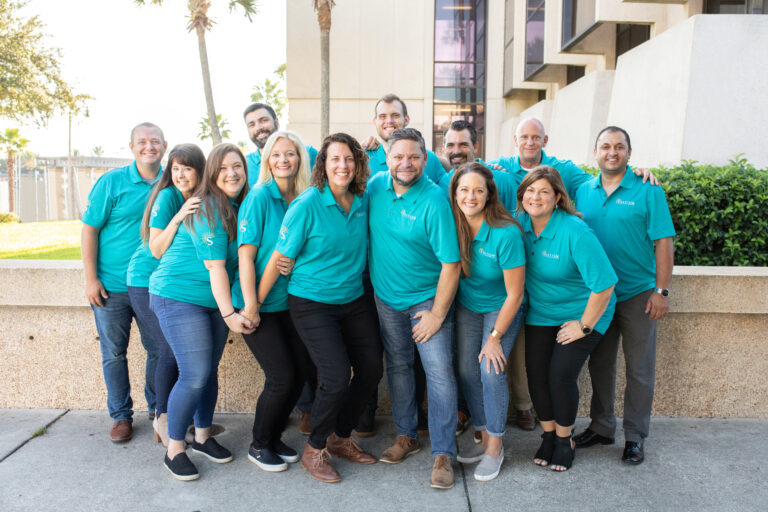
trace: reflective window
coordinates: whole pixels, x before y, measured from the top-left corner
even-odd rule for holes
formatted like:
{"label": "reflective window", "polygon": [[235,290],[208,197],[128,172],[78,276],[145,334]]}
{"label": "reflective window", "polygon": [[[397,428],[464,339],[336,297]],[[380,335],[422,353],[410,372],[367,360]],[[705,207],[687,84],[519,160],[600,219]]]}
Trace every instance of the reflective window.
{"label": "reflective window", "polygon": [[544,50],[544,42],[545,18],[544,16],[545,0],[527,0],[526,35],[525,79],[527,79],[543,66]]}
{"label": "reflective window", "polygon": [[[463,119],[473,123],[478,131],[478,139],[483,140],[484,126],[484,106],[486,75],[486,0],[435,0],[434,101],[433,136],[433,149],[440,154],[442,149],[442,132],[455,120]],[[482,156],[483,148],[481,143],[478,156]]]}
{"label": "reflective window", "polygon": [[580,36],[595,24],[595,0],[563,0],[562,37],[561,43],[563,48],[569,45],[572,41]]}
{"label": "reflective window", "polygon": [[706,0],[705,12],[713,14],[768,14],[768,0]]}

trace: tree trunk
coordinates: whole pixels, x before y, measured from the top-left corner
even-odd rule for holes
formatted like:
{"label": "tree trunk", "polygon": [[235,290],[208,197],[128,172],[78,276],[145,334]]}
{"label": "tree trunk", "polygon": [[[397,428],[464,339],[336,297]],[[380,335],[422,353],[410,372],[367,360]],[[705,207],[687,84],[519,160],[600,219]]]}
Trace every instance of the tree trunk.
{"label": "tree trunk", "polygon": [[207,53],[207,49],[205,39],[205,29],[200,26],[196,26],[196,30],[198,38],[198,44],[202,74],[203,78],[205,98],[206,98],[207,112],[212,138],[213,144],[216,145],[222,142],[213,100],[212,89]]}
{"label": "tree trunk", "polygon": [[8,154],[7,163],[8,177],[9,197],[9,213],[13,213],[15,208],[15,194],[14,177],[14,168],[15,164],[13,151],[8,150]]}
{"label": "tree trunk", "polygon": [[329,1],[327,0],[320,3],[317,10],[318,20],[321,36],[320,40],[321,44],[320,48],[321,54],[321,77],[320,81],[321,89],[321,138],[324,139],[329,135],[329,103],[330,93],[329,80],[330,76],[329,49],[329,43],[331,23],[331,7]]}

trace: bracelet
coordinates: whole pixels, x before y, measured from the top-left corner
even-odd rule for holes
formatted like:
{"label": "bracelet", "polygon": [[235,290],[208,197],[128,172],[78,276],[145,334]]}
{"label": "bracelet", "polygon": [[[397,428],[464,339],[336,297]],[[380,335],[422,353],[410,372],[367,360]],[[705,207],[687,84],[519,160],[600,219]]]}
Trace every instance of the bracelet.
{"label": "bracelet", "polygon": [[496,329],[495,328],[491,331],[490,336],[494,337],[499,340],[503,337],[503,333],[501,333]]}
{"label": "bracelet", "polygon": [[233,310],[231,313],[225,316],[222,316],[222,319],[225,319],[235,314],[236,312],[236,310]]}

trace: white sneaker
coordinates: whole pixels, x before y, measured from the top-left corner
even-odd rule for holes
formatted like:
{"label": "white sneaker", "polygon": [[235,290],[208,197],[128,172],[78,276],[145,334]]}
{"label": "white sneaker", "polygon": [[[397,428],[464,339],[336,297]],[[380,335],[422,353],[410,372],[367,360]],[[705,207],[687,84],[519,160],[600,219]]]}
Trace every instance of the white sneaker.
{"label": "white sneaker", "polygon": [[464,464],[469,464],[477,462],[482,460],[484,456],[484,448],[480,445],[473,445],[464,453],[457,454],[457,461]]}
{"label": "white sneaker", "polygon": [[488,455],[484,455],[475,470],[474,474],[474,478],[479,481],[489,481],[494,479],[498,476],[504,457],[503,448],[498,458],[494,458]]}

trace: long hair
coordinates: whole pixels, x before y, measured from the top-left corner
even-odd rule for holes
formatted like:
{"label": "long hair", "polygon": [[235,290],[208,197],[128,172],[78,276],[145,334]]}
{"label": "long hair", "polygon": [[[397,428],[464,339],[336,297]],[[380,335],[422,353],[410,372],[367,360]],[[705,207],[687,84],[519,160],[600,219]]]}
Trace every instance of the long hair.
{"label": "long hair", "polygon": [[326,164],[328,149],[332,143],[339,143],[347,145],[353,155],[355,167],[355,174],[353,179],[348,186],[348,190],[354,195],[361,196],[365,191],[370,172],[368,164],[368,156],[359,143],[354,137],[345,133],[335,133],[326,137],[317,155],[311,179],[311,184],[321,190],[324,188],[328,181],[326,170]]}
{"label": "long hair", "polygon": [[299,137],[295,133],[288,131],[276,131],[269,136],[261,153],[262,157],[259,169],[252,169],[251,172],[258,172],[258,183],[268,183],[273,181],[273,175],[269,165],[269,156],[276,142],[281,138],[289,140],[294,146],[299,157],[299,165],[297,170],[293,177],[292,184],[294,194],[298,195],[309,187],[310,173],[308,152]]}
{"label": "long hair", "polygon": [[460,179],[467,174],[474,173],[479,175],[484,179],[487,191],[487,198],[483,211],[485,223],[490,227],[503,227],[513,224],[522,230],[520,225],[505,208],[500,200],[492,172],[485,166],[477,162],[469,162],[460,166],[456,171],[450,181],[449,192],[450,203],[453,215],[457,228],[461,260],[462,272],[464,277],[471,277],[470,269],[472,258],[472,243],[474,238],[468,221],[456,202],[456,193]]}
{"label": "long hair", "polygon": [[[194,217],[203,218],[204,211],[207,216],[206,220],[210,229],[214,228],[215,213],[217,213],[228,236],[228,241],[233,241],[236,237],[238,212],[230,202],[229,198],[216,184],[224,157],[230,153],[235,153],[241,161],[244,171],[244,184],[234,201],[238,206],[245,198],[248,191],[247,166],[245,158],[238,146],[230,143],[221,143],[214,147],[210,153],[206,162],[203,178],[192,194],[201,198],[201,208],[195,213]],[[185,218],[185,225],[191,232],[192,228],[192,214]]]}
{"label": "long hair", "polygon": [[198,186],[202,181],[206,159],[201,149],[197,146],[193,144],[178,144],[172,149],[169,154],[165,171],[161,174],[160,178],[153,186],[143,214],[140,230],[141,237],[144,244],[148,243],[150,230],[149,224],[153,207],[157,197],[161,190],[173,186],[172,175],[172,169],[174,164],[191,167],[196,171]]}
{"label": "long hair", "polygon": [[569,196],[559,173],[555,168],[544,165],[540,165],[531,170],[522,181],[517,190],[517,213],[524,213],[523,203],[523,199],[525,192],[530,185],[541,179],[545,179],[552,187],[555,194],[560,194],[560,199],[555,206],[569,214],[574,215],[581,218],[582,216],[575,208],[573,202]]}

